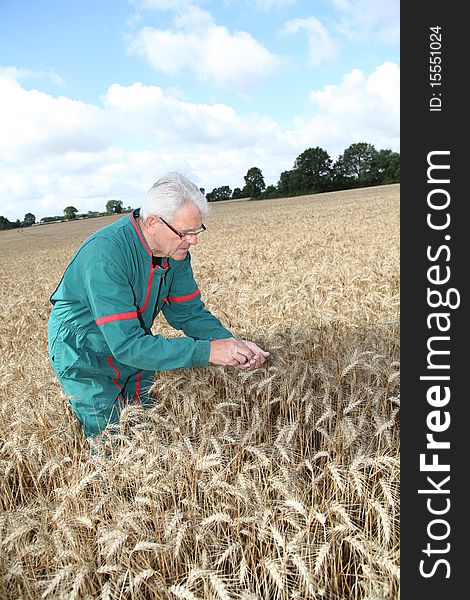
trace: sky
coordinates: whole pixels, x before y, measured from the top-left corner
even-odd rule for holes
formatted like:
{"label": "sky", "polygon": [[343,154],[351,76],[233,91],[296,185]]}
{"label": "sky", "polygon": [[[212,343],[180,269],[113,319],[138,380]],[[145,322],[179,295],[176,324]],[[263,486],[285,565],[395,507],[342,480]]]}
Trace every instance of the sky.
{"label": "sky", "polygon": [[79,213],[104,210],[108,199],[122,200],[124,206],[138,207],[151,185],[166,172],[178,170],[207,192],[222,185],[242,188],[247,170],[255,165],[262,171],[266,185],[276,185],[282,171],[291,169],[298,155],[308,148],[322,147],[334,162],[351,144],[361,142],[399,152],[399,85],[400,81],[399,0],[99,0],[0,0],[0,215],[14,221],[31,212],[39,219],[62,214],[65,206],[75,206]]}

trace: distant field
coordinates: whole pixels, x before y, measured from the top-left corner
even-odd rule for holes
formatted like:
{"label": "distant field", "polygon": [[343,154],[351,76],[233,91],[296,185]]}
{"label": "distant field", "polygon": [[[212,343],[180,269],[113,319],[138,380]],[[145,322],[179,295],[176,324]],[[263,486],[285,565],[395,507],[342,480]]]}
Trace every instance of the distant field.
{"label": "distant field", "polygon": [[[267,364],[250,374],[221,366],[158,373],[155,382],[156,407],[143,416],[137,408],[126,409],[111,460],[92,456],[48,362],[46,331],[50,297],[76,247],[90,234],[121,215],[0,232],[0,538],[1,542],[0,599],[84,598],[175,599],[256,599],[399,600],[399,184],[286,199],[214,203],[198,246],[192,250],[194,270],[206,305],[238,336],[256,341],[273,353]],[[153,333],[179,335],[158,319]]]}

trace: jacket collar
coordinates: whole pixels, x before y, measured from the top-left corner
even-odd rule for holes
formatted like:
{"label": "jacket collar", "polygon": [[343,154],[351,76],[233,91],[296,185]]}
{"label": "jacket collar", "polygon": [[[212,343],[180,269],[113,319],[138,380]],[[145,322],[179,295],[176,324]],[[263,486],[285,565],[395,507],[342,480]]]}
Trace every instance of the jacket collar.
{"label": "jacket collar", "polygon": [[150,257],[153,257],[152,252],[148,245],[144,235],[142,231],[138,222],[138,218],[140,213],[140,209],[139,208],[131,212],[129,216],[131,224],[136,233],[139,238],[142,245]]}
{"label": "jacket collar", "polygon": [[129,217],[131,225],[139,239],[141,245],[145,250],[152,260],[152,265],[154,269],[160,268],[164,270],[168,269],[169,263],[168,258],[163,258],[160,265],[153,266],[153,254],[147,242],[140,226],[138,220],[140,213],[140,207],[130,213]]}

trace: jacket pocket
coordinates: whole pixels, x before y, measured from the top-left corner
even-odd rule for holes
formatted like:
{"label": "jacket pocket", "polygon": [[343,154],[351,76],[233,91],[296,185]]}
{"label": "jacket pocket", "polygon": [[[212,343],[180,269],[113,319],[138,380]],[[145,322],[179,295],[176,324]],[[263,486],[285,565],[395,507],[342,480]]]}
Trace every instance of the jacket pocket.
{"label": "jacket pocket", "polygon": [[75,365],[76,365],[80,357],[79,350],[70,345],[66,339],[57,339],[53,345],[51,353],[51,361],[55,371],[59,377],[65,376],[70,369]]}

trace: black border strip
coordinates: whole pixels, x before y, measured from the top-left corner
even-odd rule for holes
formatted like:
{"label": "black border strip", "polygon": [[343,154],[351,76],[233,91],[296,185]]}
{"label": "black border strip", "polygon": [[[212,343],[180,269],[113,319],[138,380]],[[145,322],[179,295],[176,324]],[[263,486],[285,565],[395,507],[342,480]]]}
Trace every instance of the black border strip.
{"label": "black border strip", "polygon": [[421,4],[401,3],[401,359],[402,406],[401,431],[401,597],[435,599],[463,597],[468,593],[467,539],[469,526],[466,518],[470,426],[468,417],[469,387],[465,380],[470,368],[467,345],[468,319],[465,314],[467,305],[470,252],[467,247],[466,204],[470,204],[465,184],[468,168],[463,144],[469,128],[468,108],[464,111],[464,102],[468,104],[465,92],[468,69],[468,35],[462,3],[429,1]]}

